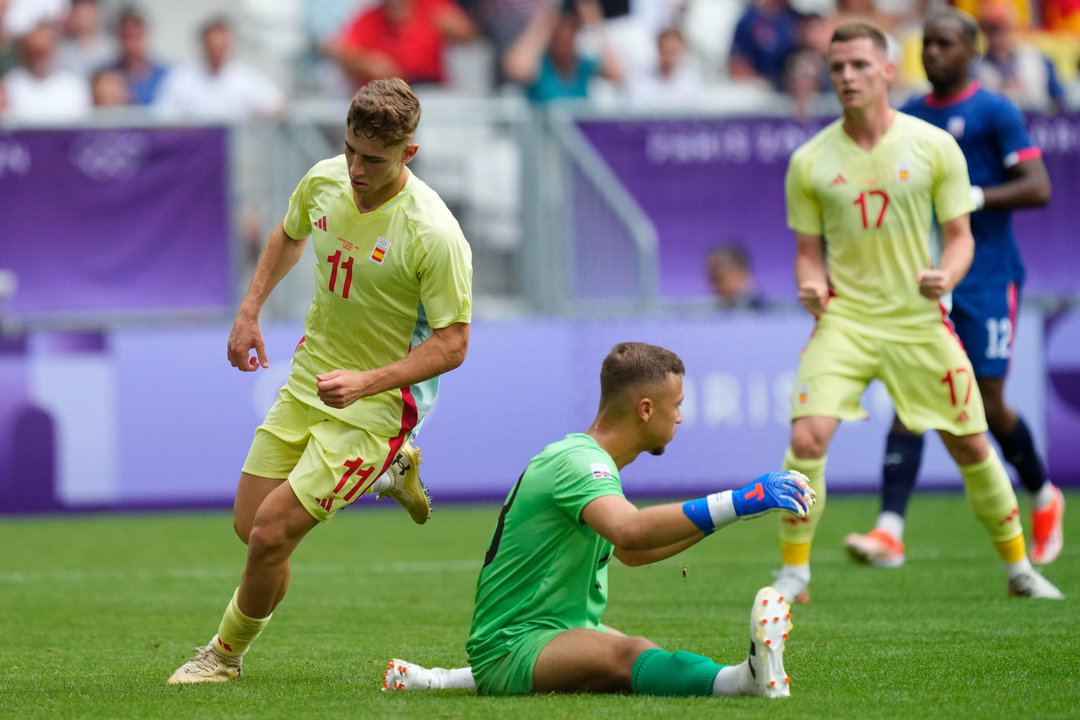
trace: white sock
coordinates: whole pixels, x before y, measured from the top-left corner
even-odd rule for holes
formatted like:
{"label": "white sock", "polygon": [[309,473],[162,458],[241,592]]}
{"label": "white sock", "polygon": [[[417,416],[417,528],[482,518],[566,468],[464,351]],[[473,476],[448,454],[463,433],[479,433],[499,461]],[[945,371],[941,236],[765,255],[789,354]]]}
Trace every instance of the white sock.
{"label": "white sock", "polygon": [[373,484],[371,487],[371,492],[382,493],[391,487],[392,481],[388,473],[383,473]]}
{"label": "white sock", "polygon": [[882,511],[878,517],[876,525],[876,529],[883,530],[891,535],[899,541],[902,541],[903,537],[905,522],[904,517],[894,512],[888,511]]}
{"label": "white sock", "polygon": [[471,671],[471,667],[449,669],[441,668],[430,668],[435,676],[439,689],[471,689],[475,688],[475,681]]}
{"label": "white sock", "polygon": [[1051,482],[1045,481],[1040,489],[1031,496],[1033,507],[1037,510],[1042,509],[1050,505],[1054,498],[1054,487]]}
{"label": "white sock", "polygon": [[1032,571],[1033,569],[1029,559],[1025,556],[1020,561],[1013,563],[1004,563],[1005,570],[1008,578],[1012,579],[1020,575],[1022,575]]}
{"label": "white sock", "polygon": [[811,575],[810,566],[808,562],[801,564],[783,564],[780,571],[780,576],[791,576],[799,580],[804,583],[809,583]]}
{"label": "white sock", "polygon": [[749,658],[738,665],[730,665],[722,667],[713,681],[712,695],[719,696],[735,696],[752,695],[755,691],[753,678],[749,666]]}

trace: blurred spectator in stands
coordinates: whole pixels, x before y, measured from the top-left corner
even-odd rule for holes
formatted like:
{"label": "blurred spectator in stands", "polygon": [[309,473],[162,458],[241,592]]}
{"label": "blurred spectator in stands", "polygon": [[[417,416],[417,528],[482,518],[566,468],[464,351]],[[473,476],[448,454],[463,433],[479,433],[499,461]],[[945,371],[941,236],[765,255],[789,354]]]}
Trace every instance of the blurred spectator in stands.
{"label": "blurred spectator in stands", "polygon": [[1053,63],[1037,48],[1020,41],[1017,35],[1015,10],[1004,2],[992,2],[983,6],[979,18],[980,27],[986,38],[987,43],[985,55],[974,64],[973,74],[986,89],[1005,95],[1021,107],[1046,111],[1059,111],[1063,108],[1064,89],[1058,79]]}
{"label": "blurred spectator in stands", "polygon": [[[972,17],[977,19],[981,16],[983,8],[988,4],[997,3],[1004,3],[1012,9],[1012,16],[1017,28],[1027,30],[1033,26],[1035,14],[1033,4],[1044,8],[1047,4],[1047,0],[951,0],[947,4],[952,5],[955,9],[965,12]],[[1065,3],[1075,2],[1075,0],[1065,0]]]}
{"label": "blurred spectator in stands", "polygon": [[[671,27],[680,28],[687,0],[597,0],[603,12],[605,36],[624,69],[654,67],[659,61],[656,39],[664,29]],[[575,0],[563,0],[563,12],[574,10]]]}
{"label": "blurred spectator in stands", "polygon": [[118,58],[113,67],[123,74],[127,82],[132,104],[141,105],[150,105],[155,101],[168,71],[165,65],[152,59],[148,51],[148,34],[145,18],[135,7],[128,7],[121,11],[118,17],[116,32],[118,48]]}
{"label": "blurred spectator in stands", "polygon": [[0,16],[6,33],[11,37],[20,37],[30,32],[39,25],[43,23],[59,25],[67,15],[71,0],[9,0],[5,11]]}
{"label": "blurred spectator in stands", "polygon": [[4,82],[4,76],[0,73],[0,118],[4,117],[8,108],[7,97]]}
{"label": "blurred spectator in stands", "polygon": [[427,83],[443,84],[446,79],[444,52],[447,41],[469,42],[477,36],[476,26],[455,0],[383,0],[377,5],[362,12],[335,38],[325,45],[325,52],[338,62],[358,88],[374,78],[400,77],[413,85]]}
{"label": "blurred spectator in stands", "polygon": [[783,89],[782,71],[788,56],[797,49],[800,18],[800,14],[789,5],[788,0],[753,0],[739,19],[735,27],[728,64],[728,73],[733,80],[764,83],[776,90]]}
{"label": "blurred spectator in stands", "polygon": [[233,59],[233,37],[228,20],[223,16],[215,16],[203,24],[200,30],[202,61],[175,67],[165,78],[154,106],[164,116],[236,121],[275,115],[283,111],[285,98],[281,90],[262,74]]}
{"label": "blurred spectator in stands", "polygon": [[118,69],[105,67],[99,70],[93,74],[91,81],[91,89],[92,103],[95,108],[108,107],[119,107],[131,105],[130,91],[125,77]]}
{"label": "blurred spectator in stands", "polygon": [[906,19],[904,15],[882,11],[875,0],[835,0],[836,11],[831,19],[833,28],[852,22],[864,22],[887,34],[894,32]]}
{"label": "blurred spectator in stands", "polygon": [[758,293],[746,251],[738,244],[733,242],[718,246],[711,250],[707,258],[707,269],[710,285],[714,292],[717,306],[722,309],[760,309],[764,307],[764,301]]}
{"label": "blurred spectator in stands", "polygon": [[1075,0],[1042,0],[1041,4],[1046,29],[1053,32],[1064,33],[1069,33],[1080,36],[1080,3]]}
{"label": "blurred spectator in stands", "polygon": [[99,0],[72,0],[71,8],[63,24],[63,33],[57,47],[57,67],[76,73],[88,78],[115,58],[116,48],[114,40],[105,34],[102,27],[102,15]]}
{"label": "blurred spectator in stands", "polygon": [[354,93],[353,83],[345,74],[339,63],[327,55],[326,46],[335,39],[360,7],[369,7],[369,0],[302,0],[302,19],[306,45],[301,61],[300,83],[301,88],[322,97],[344,98],[349,97]]}
{"label": "blurred spectator in stands", "polygon": [[22,120],[47,121],[68,121],[88,115],[91,106],[89,89],[86,78],[55,68],[55,51],[57,40],[57,31],[55,23],[43,22],[18,39],[16,43],[20,66],[9,71],[4,77],[8,99],[10,116]]}
{"label": "blurred spectator in stands", "polygon": [[497,86],[501,86],[508,81],[504,69],[503,59],[514,42],[523,32],[531,19],[543,5],[550,4],[553,0],[474,0],[475,15],[484,34],[491,41],[495,63],[495,81]]}
{"label": "blurred spectator in stands", "polygon": [[634,105],[660,107],[690,107],[700,104],[705,81],[687,56],[685,39],[677,28],[669,27],[661,32],[657,39],[658,61],[654,67],[628,72],[626,79],[626,91],[629,102]]}
{"label": "blurred spectator in stands", "polygon": [[595,75],[616,83],[622,83],[624,72],[603,31],[603,12],[596,0],[578,0],[574,12],[561,12],[550,4],[541,6],[504,57],[505,74],[509,79],[525,87],[527,96],[532,101],[541,103],[565,99],[583,99],[589,97],[589,85]]}
{"label": "blurred spectator in stands", "polygon": [[0,0],[0,79],[9,70],[18,64],[14,46],[13,35],[8,32],[6,24],[4,21],[8,5],[9,0]]}
{"label": "blurred spectator in stands", "polygon": [[827,53],[832,31],[831,25],[822,16],[811,13],[801,17],[799,22],[797,47],[788,57],[784,65],[782,75],[784,88],[792,98],[794,115],[800,119],[808,119],[824,100],[832,96],[830,89]]}

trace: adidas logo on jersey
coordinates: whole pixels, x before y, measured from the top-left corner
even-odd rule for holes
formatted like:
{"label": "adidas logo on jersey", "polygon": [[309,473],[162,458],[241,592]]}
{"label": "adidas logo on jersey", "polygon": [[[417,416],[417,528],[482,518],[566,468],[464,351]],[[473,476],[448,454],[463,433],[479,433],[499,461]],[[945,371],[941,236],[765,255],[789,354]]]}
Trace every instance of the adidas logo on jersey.
{"label": "adidas logo on jersey", "polygon": [[315,227],[327,232],[327,220],[325,215],[314,223]]}
{"label": "adidas logo on jersey", "polygon": [[840,185],[848,183],[847,182],[843,175],[838,173],[837,175],[830,184],[830,187]]}

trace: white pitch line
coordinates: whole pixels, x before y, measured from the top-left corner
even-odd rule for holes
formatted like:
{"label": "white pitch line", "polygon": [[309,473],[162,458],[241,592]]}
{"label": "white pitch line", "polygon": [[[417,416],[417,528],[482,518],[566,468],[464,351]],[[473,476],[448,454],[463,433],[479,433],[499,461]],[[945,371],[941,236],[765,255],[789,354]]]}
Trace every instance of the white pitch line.
{"label": "white pitch line", "polygon": [[[199,579],[238,578],[242,568],[178,567],[152,570],[148,569],[124,569],[102,570],[68,569],[0,572],[0,584],[17,584],[55,582],[80,583],[99,581],[148,581],[166,579],[188,580]],[[292,564],[292,574],[302,576],[320,576],[364,573],[378,575],[391,575],[437,573],[478,572],[480,565],[479,560],[464,560],[434,561],[403,561],[365,565],[361,564],[327,564],[305,565],[301,562]]]}

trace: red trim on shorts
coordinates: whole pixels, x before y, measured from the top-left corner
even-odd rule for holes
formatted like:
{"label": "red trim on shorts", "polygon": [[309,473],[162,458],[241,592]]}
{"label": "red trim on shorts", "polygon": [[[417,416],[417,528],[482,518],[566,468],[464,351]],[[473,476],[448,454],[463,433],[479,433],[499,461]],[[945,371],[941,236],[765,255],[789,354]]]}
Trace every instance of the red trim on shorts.
{"label": "red trim on shorts", "polygon": [[942,317],[942,322],[951,335],[957,342],[966,355],[966,350],[955,329],[954,325],[949,317],[948,312],[943,303],[939,300],[938,304]]}
{"label": "red trim on shorts", "polygon": [[931,93],[925,96],[924,101],[928,107],[936,109],[949,107],[960,103],[970,98],[980,89],[980,85],[977,80],[973,80],[966,88],[955,94],[944,98],[935,98]]}
{"label": "red trim on shorts", "polygon": [[1010,336],[1008,346],[1010,350],[1006,366],[1006,374],[1008,374],[1013,356],[1012,349],[1013,349],[1017,331],[1018,311],[1018,285],[1014,282],[1009,282],[1006,289],[1007,299],[1008,315],[1010,323]]}
{"label": "red trim on shorts", "polygon": [[385,473],[397,454],[411,430],[416,426],[418,418],[418,412],[415,400],[412,395],[410,387],[403,387],[401,390],[403,402],[401,429],[399,433],[388,441],[389,453],[378,473],[373,473],[373,479],[361,489],[359,485],[345,498],[346,502],[359,489],[362,495],[380,477]]}
{"label": "red trim on shorts", "polygon": [[301,338],[294,349],[294,353],[305,341],[306,339],[306,335],[301,337]]}

